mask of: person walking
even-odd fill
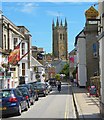
[[[58,81],[57,86],[58,91],[60,92],[61,90],[61,81]]]

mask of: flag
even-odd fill
[[[8,57],[8,62],[13,65],[15,65],[19,62],[17,61],[20,61],[20,42],[10,54]]]

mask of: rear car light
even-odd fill
[[[29,96],[25,96],[26,100],[30,97]]]
[[[9,102],[17,102],[18,101],[16,97],[11,97],[9,100]]]

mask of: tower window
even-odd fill
[[[63,33],[63,39],[64,41],[64,37],[65,37]]]
[[[62,40],[62,34],[60,34],[60,40]]]

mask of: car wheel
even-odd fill
[[[38,99],[38,95],[36,98],[36,101],[38,101],[39,97]]]
[[[25,111],[29,110],[28,109],[28,103],[26,101],[26,106]]]
[[[21,105],[18,106],[18,111],[17,115],[21,115],[22,112]]]
[[[29,100],[28,103],[28,108],[30,108],[31,104]]]
[[[44,97],[46,97],[46,93],[44,93]]]
[[[35,103],[34,99],[33,99],[31,104],[34,105],[34,101]]]

